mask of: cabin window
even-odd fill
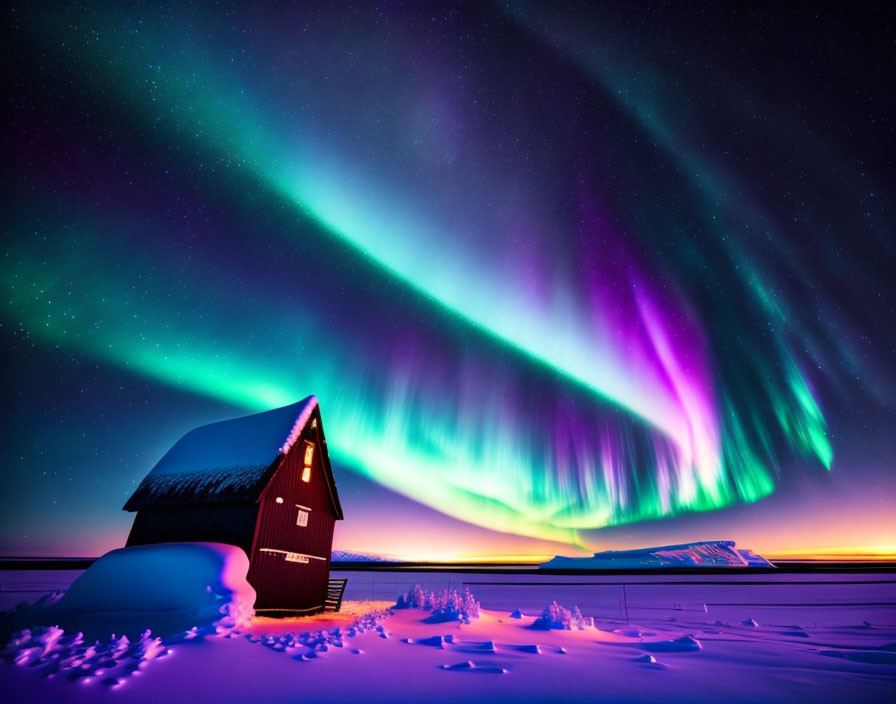
[[[276,496],[275,502],[278,504],[282,504],[283,502],[283,498],[278,496],[277,498]]]
[[[316,428],[317,426],[317,420],[315,417],[312,421],[311,426],[311,428]]]
[[[311,466],[313,458],[314,445],[311,443],[305,442],[304,462],[304,466],[302,474],[302,481],[306,483],[310,481],[311,475]]]
[[[309,513],[303,510],[299,510],[297,518],[297,525],[301,527],[307,527],[308,523]]]

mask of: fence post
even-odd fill
[[[626,623],[630,623],[627,602],[626,584],[622,584],[623,597],[623,601],[625,613]]]

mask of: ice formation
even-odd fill
[[[539,566],[545,569],[633,569],[687,567],[775,567],[771,562],[749,550],[736,548],[734,541],[716,540],[638,549],[597,552],[590,558],[574,558],[558,556]]]

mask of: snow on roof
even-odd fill
[[[190,431],[177,441],[148,474],[125,506],[125,510],[134,510],[147,506],[177,505],[193,501],[225,501],[252,498],[279,456],[287,454],[299,437],[319,403],[313,395],[293,404],[264,412],[205,425]]]

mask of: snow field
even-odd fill
[[[575,604],[588,604],[594,592],[619,589],[581,584],[532,586],[528,575],[523,583],[471,586],[470,600],[488,602],[477,618],[432,622],[432,612],[417,608],[398,609],[334,627],[303,628],[299,620],[284,620],[281,630],[268,618],[261,634],[252,623],[225,635],[211,633],[179,642],[159,641],[167,651],[133,670],[141,675],[133,679],[125,673],[140,657],[125,658],[105,676],[121,684],[103,687],[103,673],[68,679],[79,664],[62,636],[39,633],[5,654],[9,665],[0,666],[0,690],[12,693],[9,702],[59,701],[135,703],[164,701],[371,702],[618,701],[710,702],[889,701],[896,682],[896,618],[891,581],[849,585],[850,574],[839,587],[817,579],[802,585],[652,585],[646,579],[627,623],[619,610],[590,624],[591,607],[582,607],[584,626],[574,625]],[[444,599],[444,603],[463,603],[463,580],[512,582],[507,575],[439,575],[418,591],[443,600],[437,581],[451,579],[457,597]],[[672,604],[699,600],[761,604],[763,606],[709,606],[708,610],[673,609]],[[546,614],[563,617],[569,612],[571,628],[534,629],[533,625]],[[66,670],[42,659],[43,638],[61,651],[57,660],[75,666]],[[837,608],[810,606],[832,600]],[[411,581],[403,591],[418,593]],[[100,664],[92,659],[85,672]]]

